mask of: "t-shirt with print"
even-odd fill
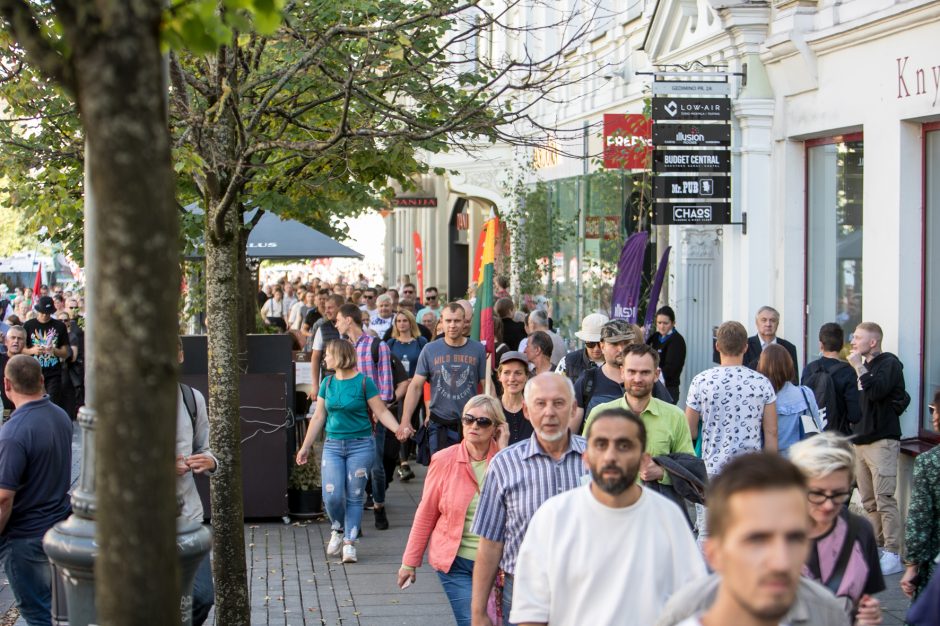
[[[383,337],[386,332],[393,324],[395,317],[394,315],[387,318],[383,318],[377,313],[370,317],[369,328],[376,333],[379,338]]]
[[[38,346],[60,348],[68,346],[68,329],[61,320],[51,319],[45,323],[41,323],[36,319],[30,319],[23,324],[26,335],[26,347],[34,347]],[[60,358],[51,353],[34,355],[42,369],[43,378],[57,377],[61,376],[61,366],[62,362]]]
[[[743,366],[720,366],[711,368],[695,376],[690,384],[686,405],[699,413],[702,421],[699,436],[702,441],[702,454],[709,476],[717,476],[725,465],[735,456],[762,450],[762,419],[765,406],[774,402],[776,397],[770,382],[764,375]]]
[[[676,626],[703,626],[698,616],[692,616],[676,624]],[[779,626],[789,626],[789,623],[779,622]]]
[[[477,393],[478,385],[486,377],[486,353],[484,345],[478,341],[466,340],[462,346],[456,347],[448,345],[444,339],[429,342],[421,352],[415,374],[427,378],[430,384],[430,410],[433,415],[443,420],[456,423],[460,420],[465,403]]]
[[[325,399],[326,419],[326,436],[332,439],[350,439],[368,437],[372,435],[372,424],[368,412],[367,399],[379,395],[379,391],[373,380],[358,373],[353,377],[344,381],[331,376],[324,380],[319,389],[318,397]]]
[[[883,591],[886,587],[879,563],[878,547],[871,524],[868,520],[844,510],[828,533],[812,540],[811,555],[803,569],[803,575],[827,586],[831,578],[847,536],[848,526],[847,518],[851,516],[856,531],[851,553],[835,595],[839,597],[851,598],[856,605],[865,594],[872,595]]]

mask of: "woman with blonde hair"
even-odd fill
[[[847,613],[854,618],[853,624],[864,626],[882,624],[880,603],[873,595],[886,589],[880,566],[876,539],[870,522],[865,518],[849,512],[845,505],[851,498],[855,458],[853,448],[847,439],[833,432],[826,432],[794,444],[789,448],[789,459],[807,476],[808,490],[807,495],[811,524],[811,549],[802,574],[829,588],[836,596],[845,600]]]
[[[501,403],[489,395],[476,395],[465,404],[462,419],[463,441],[458,445],[449,446],[433,455],[425,481],[424,488],[398,574],[398,584],[403,590],[416,580],[415,569],[421,565],[426,548],[430,565],[436,570],[459,626],[471,624],[471,594],[474,562],[480,538],[470,532],[486,470],[491,459],[509,440]]]
[[[426,338],[421,335],[417,322],[413,314],[409,311],[401,309],[394,316],[391,332],[391,336],[386,342],[390,350],[399,360],[406,371],[409,381],[414,376],[421,351],[428,342]],[[408,462],[412,446],[410,441],[406,441],[399,447],[399,462],[398,473],[401,480],[406,482],[416,477]],[[420,402],[411,416],[401,416],[402,422],[411,424],[415,429],[421,422],[420,415],[424,407]]]
[[[310,450],[320,431],[325,425],[326,435],[322,453],[322,495],[332,529],[327,555],[335,556],[342,552],[343,563],[357,562],[356,543],[360,533],[365,489],[376,451],[370,409],[378,421],[402,440],[414,433],[408,425],[400,425],[382,400],[375,382],[357,371],[356,349],[348,341],[337,339],[328,343],[325,352],[325,366],[336,373],[325,378],[320,386],[315,410],[302,445],[296,456],[296,464],[301,465],[308,463]]]

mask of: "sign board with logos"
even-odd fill
[[[608,169],[644,169],[648,167],[648,156],[652,149],[651,134],[652,121],[641,114],[604,114],[604,167]]]
[[[657,121],[730,121],[731,104],[730,98],[664,97],[653,97],[652,102],[652,118]]]
[[[653,146],[672,146],[693,147],[697,146],[720,147],[730,147],[730,124],[691,124],[669,123],[655,123],[653,127]]]
[[[702,201],[693,203],[683,203],[663,202],[654,204],[654,223],[658,225],[720,224],[727,224],[731,222],[731,203]]]
[[[694,96],[698,95],[719,96],[726,96],[730,94],[730,84],[727,82],[711,81],[653,81],[651,85],[653,95],[687,95]]]
[[[672,198],[691,199],[718,199],[727,200],[730,194],[730,178],[726,176],[716,176],[704,175],[702,176],[655,176],[654,181],[654,197],[658,199]]]
[[[677,150],[655,150],[653,156],[653,170],[655,174],[666,173],[685,173],[691,172],[730,173],[730,151],[722,150]]]

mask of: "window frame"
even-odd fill
[[[918,418],[918,438],[935,443],[940,443],[940,433],[925,428],[926,418],[926,406],[921,400],[926,394],[924,388],[927,384],[926,376],[927,358],[927,333],[926,329],[927,315],[928,261],[927,257],[928,215],[928,209],[927,205],[928,195],[927,176],[928,172],[927,153],[928,148],[927,137],[930,132],[940,132],[940,121],[921,124],[921,184],[922,190],[921,241],[921,293],[920,322],[921,332],[920,341],[921,353],[919,374],[922,392],[918,402],[917,412]]]

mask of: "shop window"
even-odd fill
[[[940,388],[940,123],[925,127],[924,143],[925,229],[924,237],[925,245],[925,271],[924,324],[924,369],[923,402],[918,409],[923,417],[921,427],[927,431],[933,431],[930,413],[926,406],[932,402],[936,390]]]
[[[844,330],[847,345],[855,328],[862,320],[863,290],[863,141],[860,135],[807,142],[807,252],[806,283],[807,311],[806,316],[807,360],[812,360],[818,352],[817,335],[821,324],[836,321]]]

